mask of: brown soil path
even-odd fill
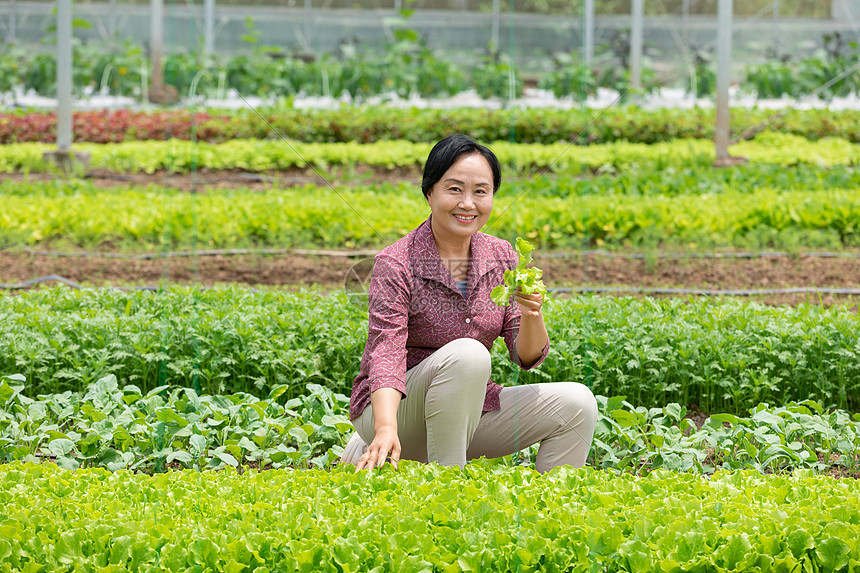
[[[225,255],[152,259],[111,258],[102,256],[70,257],[34,255],[20,251],[0,251],[0,283],[16,283],[49,275],[59,275],[77,283],[97,286],[154,285],[162,283],[211,285],[227,283],[292,287],[318,287],[327,290],[342,289],[351,267],[362,262],[361,267],[366,269],[368,257],[290,255]],[[539,257],[535,263],[544,270],[544,281],[551,286],[582,287],[679,288],[716,290],[737,289],[778,289],[798,287],[860,289],[860,258],[784,257],[750,258],[657,258],[641,259],[597,254],[557,258]],[[860,297],[831,294],[772,294],[745,297],[772,304],[809,302],[826,304],[845,303],[856,308]]]

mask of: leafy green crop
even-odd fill
[[[248,394],[200,395],[191,388],[172,388],[164,384],[144,394],[136,385],[120,387],[114,375],[108,375],[89,386],[85,392],[67,392],[30,398],[25,395],[24,376],[0,377],[0,451],[3,461],[23,460],[30,461],[50,460],[67,469],[82,467],[104,467],[110,470],[164,471],[167,466],[217,469],[251,463],[261,467],[325,467],[341,455],[345,436],[354,430],[347,416],[348,398],[312,383],[304,387],[305,396],[288,400],[283,406],[276,401],[288,390],[286,385],[275,386],[264,401]]]
[[[113,375],[101,379],[83,391],[26,397],[26,380],[22,375],[0,376],[0,461],[54,461],[63,468],[102,467],[114,471],[126,468],[149,473],[175,468],[219,469],[226,466],[283,467],[329,467],[337,461],[353,428],[346,415],[348,398],[311,383],[303,397],[290,399],[283,407],[277,402],[286,392],[286,386],[275,387],[264,401],[242,392],[226,396],[198,395],[193,389],[162,386],[143,395],[136,385],[120,386]],[[811,401],[775,408],[762,404],[750,410],[751,417],[712,413],[700,430],[686,417],[687,408],[674,403],[658,408],[635,407],[620,397],[597,396],[599,415],[588,463],[594,467],[646,474],[658,468],[712,474],[715,470],[746,469],[782,473],[797,470],[857,472],[860,466],[860,414],[851,419],[845,411],[824,412],[820,405]],[[498,461],[502,465],[534,464],[537,445]]]
[[[518,292],[528,295],[537,293],[545,297],[547,296],[547,288],[541,279],[542,270],[536,267],[527,267],[532,261],[531,251],[535,248],[525,239],[517,236],[516,245],[516,250],[519,256],[517,268],[505,270],[503,277],[503,284],[495,287],[490,294],[491,301],[500,306],[510,306],[510,298]]]
[[[193,388],[200,394],[246,393],[264,397],[278,384],[289,384],[285,398],[305,396],[305,385],[312,382],[346,395],[357,373],[367,334],[367,309],[342,293],[328,295],[229,288],[172,288],[159,291],[75,290],[62,286],[0,296],[0,373],[23,373],[33,394],[79,391],[108,374],[139,387],[144,394],[165,383]],[[551,344],[549,355],[539,369],[521,373],[511,364],[501,340],[494,345],[491,378],[502,384],[574,380],[588,385],[597,395],[626,395],[631,403],[648,407],[674,402],[712,412],[741,413],[763,402],[778,404],[813,399],[826,407],[860,412],[860,318],[846,308],[802,304],[796,307],[771,307],[736,300],[623,298],[581,296],[557,299],[544,313]]]
[[[464,470],[402,462],[399,471],[353,473],[348,467],[327,471],[211,472],[181,471],[151,476],[91,468],[70,472],[49,464],[0,464],[0,534],[0,555],[9,570],[63,570],[73,567],[112,570],[181,570],[232,571],[257,570],[341,572],[346,571],[568,571],[572,572],[791,571],[855,571],[860,565],[860,482],[799,473],[794,476],[763,476],[754,472],[720,472],[711,478],[657,471],[645,478],[588,469],[561,468],[542,476],[527,468],[503,469],[489,462],[471,463]]]
[[[322,169],[335,165],[370,165],[393,169],[399,167],[421,167],[430,149],[431,144],[394,140],[387,140],[370,143],[287,143],[280,139],[260,140],[243,140],[237,139],[218,144],[199,143],[181,140],[128,142],[101,144],[79,144],[76,149],[91,154],[90,167],[126,172],[152,173],[163,170],[172,173],[187,173],[199,169],[241,169],[258,172],[310,167]],[[517,169],[551,168],[555,172],[578,174],[585,170],[609,166],[619,167],[658,162],[662,165],[683,166],[702,157],[713,161],[715,151],[712,143],[706,140],[686,139],[651,144],[620,142],[578,147],[572,153],[570,143],[528,144],[499,141],[489,143],[503,165],[515,165]],[[767,132],[732,147],[732,152],[759,163],[828,165],[855,164],[860,160],[860,147],[844,139],[832,138],[810,141],[798,136]],[[51,149],[50,144],[22,143],[0,146],[0,172],[44,172],[52,168],[42,155]]]
[[[191,194],[160,187],[99,189],[87,181],[56,184],[0,184],[3,209],[0,213],[0,243],[57,244],[89,248],[108,245],[129,249],[218,248],[253,246],[344,248],[383,247],[419,225],[429,214],[419,191],[407,184],[389,184],[339,189],[309,185],[295,189],[249,190],[211,190],[204,194]],[[557,191],[528,193],[519,198],[502,190],[493,205],[500,215],[484,230],[502,238],[521,236],[540,248],[565,248],[591,246],[692,249],[715,248],[839,249],[860,244],[860,195],[851,187],[820,189],[814,180],[809,183],[810,192],[766,188],[715,193],[664,195],[659,190],[643,196],[633,178],[630,195],[597,193],[565,194],[567,183],[552,184]]]
[[[708,417],[700,430],[687,416],[687,408],[675,403],[653,408],[637,407],[625,401],[623,395],[610,398],[597,396],[600,414],[588,463],[595,467],[646,473],[659,468],[675,471],[692,471],[696,473],[712,473],[716,470],[754,469],[760,472],[783,472],[802,469],[817,472],[830,471],[835,467],[856,473],[860,467],[860,414],[855,414],[853,421],[845,411],[825,412],[818,403],[808,400],[801,403],[792,402],[776,408],[763,403],[749,410],[749,417],[715,413]]]

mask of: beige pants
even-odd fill
[[[467,460],[482,457],[494,458],[512,454],[540,442],[535,468],[542,473],[560,465],[583,466],[588,455],[597,417],[597,406],[594,396],[586,386],[572,382],[546,383],[503,388],[500,397],[501,409],[481,414],[490,370],[490,354],[482,344],[474,339],[465,338],[452,341],[406,373],[406,398],[400,402],[397,413],[398,436],[402,447],[401,459],[464,466]],[[357,431],[345,449],[342,462],[355,464],[374,437],[373,407],[369,405],[353,423]]]

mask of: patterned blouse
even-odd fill
[[[445,267],[438,252],[428,219],[417,228],[376,255],[369,290],[369,330],[359,374],[353,382],[350,404],[350,419],[356,419],[370,402],[370,394],[380,388],[396,388],[406,397],[405,378],[406,372],[452,340],[467,337],[476,339],[490,350],[498,337],[503,336],[512,361],[525,370],[539,366],[546,357],[549,349],[549,340],[537,362],[527,367],[522,367],[514,345],[520,322],[519,305],[499,307],[490,300],[490,291],[502,282],[504,270],[517,266],[519,256],[508,242],[480,232],[471,237],[471,259],[461,264],[468,264],[468,297],[463,297],[454,280],[450,269]],[[500,386],[488,380],[483,412],[499,409]]]

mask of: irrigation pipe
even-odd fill
[[[586,293],[649,294],[667,294],[713,296],[748,296],[790,294],[821,294],[854,295],[860,296],[860,288],[833,288],[799,287],[772,289],[704,289],[649,287],[620,287],[583,286],[579,287],[552,287],[547,290],[552,293]],[[106,289],[131,291],[136,290],[145,290],[154,291],[160,288],[156,286],[100,287],[86,287],[59,275],[49,275],[13,284],[0,284],[0,289],[11,290],[20,290],[50,281],[57,281],[75,289],[99,290]],[[366,296],[366,293],[349,293],[355,295]]]
[[[724,253],[658,253],[651,255],[639,253],[615,253],[604,250],[587,250],[578,252],[562,253],[539,253],[534,255],[535,258],[573,258],[581,256],[602,256],[610,258],[645,259],[649,258],[666,259],[745,259],[768,258],[790,258],[795,256],[810,258],[860,258],[860,253],[852,252],[800,252],[795,254],[787,252],[776,251]]]
[[[651,287],[616,287],[585,286],[581,287],[564,287],[548,288],[548,291],[556,293],[591,293],[672,294],[710,296],[748,296],[790,294],[825,294],[848,295],[860,295],[860,288],[834,288],[800,287],[773,289],[698,289]]]
[[[7,290],[16,290],[28,288],[44,282],[57,281],[62,283],[74,289],[80,289],[84,288],[83,286],[59,275],[49,275],[47,276],[41,277],[17,283],[8,284],[0,283],[0,288]]]
[[[252,249],[222,249],[131,254],[103,252],[43,251],[24,247],[23,251],[32,256],[131,259],[157,259],[202,256],[228,256],[262,254],[267,255],[292,255],[346,257],[367,257],[377,255],[379,249],[351,250],[277,249],[268,248]],[[802,257],[807,258],[860,258],[860,252],[805,252],[793,253],[777,251],[723,253],[656,253],[652,255],[639,253],[615,253],[605,250],[599,249],[568,252],[550,253],[538,253],[533,256],[538,259],[590,257],[602,256],[609,258],[645,259],[653,258],[660,259],[741,259]],[[8,250],[20,245],[18,242],[0,246],[0,250]]]
[[[33,256],[84,258],[92,257],[97,258],[134,259],[155,259],[203,256],[228,256],[257,254],[276,255],[296,255],[353,257],[372,256],[378,253],[378,250],[366,250],[346,251],[324,250],[288,249],[235,249],[213,250],[185,251],[154,253],[128,254],[105,252],[77,252],[55,251],[36,251],[28,248],[23,248],[26,253]],[[8,245],[0,248],[0,250],[12,247]]]

